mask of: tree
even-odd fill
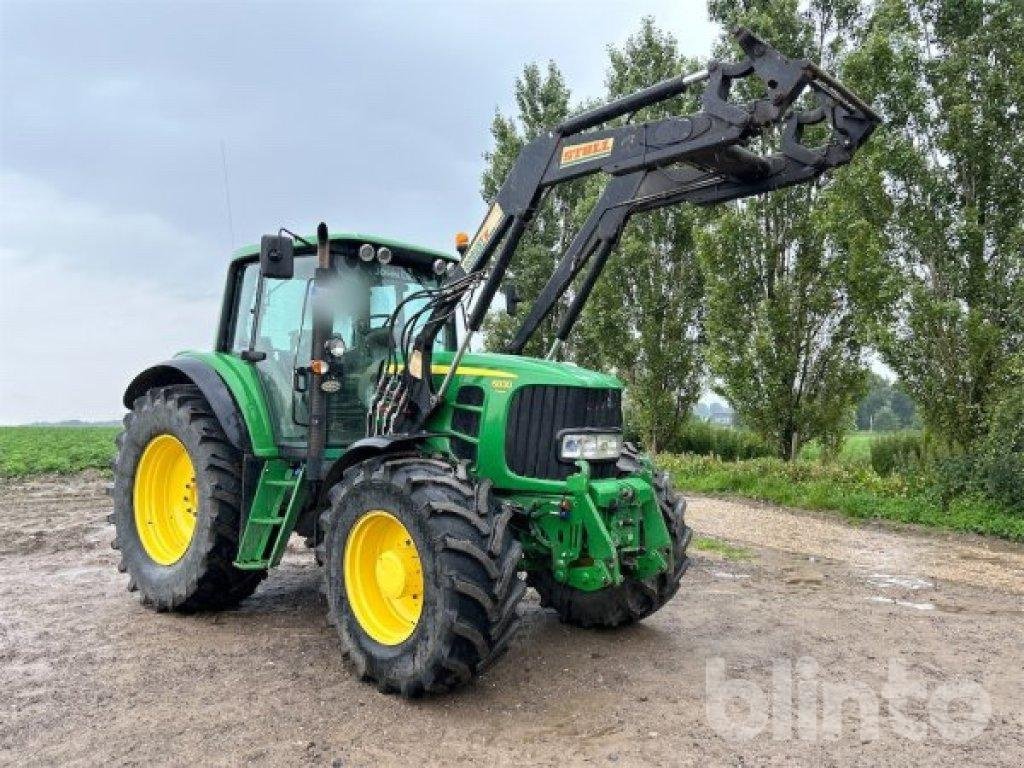
[[[889,406],[895,414],[898,420],[901,428],[912,428],[919,427],[920,423],[916,411],[916,406],[914,402],[905,390],[901,382],[897,380],[892,386],[892,396],[889,403]]]
[[[857,405],[855,417],[855,422],[857,429],[868,430],[872,428],[873,418],[876,412],[890,404],[892,391],[889,381],[873,372],[868,373],[868,387],[866,393]]]
[[[816,183],[741,201],[720,214],[698,240],[707,280],[709,359],[711,370],[719,383],[716,390],[732,404],[743,422],[776,447],[781,458],[793,459],[803,443],[817,437],[826,445],[837,446],[849,425],[855,401],[864,393],[867,375],[862,353],[892,297],[884,251],[872,231],[875,207],[887,205],[879,176],[854,164]],[[862,19],[858,3],[850,0],[817,0],[801,13],[796,0],[713,0],[708,4],[712,18],[728,28],[741,23],[759,33],[788,55],[820,60],[827,69],[835,69],[846,54],[849,41]],[[773,146],[770,135],[762,146]]]
[[[899,271],[903,290],[893,326],[879,339],[882,353],[920,409],[925,424],[951,446],[966,449],[985,437],[994,407],[1008,387],[1023,387],[1008,362],[1024,348],[1024,136],[1024,17],[1019,0],[879,0],[859,48],[846,61],[846,77],[886,115],[884,125],[872,143],[891,203],[891,216],[878,219],[878,228]]]
[[[571,94],[557,65],[550,61],[544,71],[536,64],[527,65],[515,83],[516,116],[508,117],[496,112],[491,129],[495,147],[483,156],[487,165],[483,174],[481,193],[488,205],[495,197],[524,144],[569,116]],[[570,183],[554,188],[538,211],[530,228],[521,240],[514,260],[507,273],[506,281],[515,286],[524,299],[531,299],[537,296],[553,270],[558,258],[571,241],[573,215],[584,188],[580,183]],[[513,316],[492,314],[485,327],[486,344],[489,349],[501,351],[512,338],[528,311],[528,301]],[[524,354],[543,355],[553,339],[558,317],[563,307],[561,303],[556,307],[525,348]]]
[[[869,384],[867,392],[857,405],[855,423],[857,429],[865,430],[874,429],[879,430],[884,428],[878,425],[878,415],[883,409],[889,411],[895,420],[895,425],[887,429],[915,427],[917,421],[915,404],[904,391],[900,382],[893,382],[872,372],[867,375]]]
[[[699,394],[705,365],[703,351],[697,341],[702,315],[703,285],[693,242],[693,230],[704,213],[679,208],[640,216],[631,221],[562,353],[565,358],[585,366],[613,371],[625,381],[631,426],[651,450],[657,450],[682,426]],[[493,199],[522,146],[542,131],[564,119],[570,112],[570,94],[556,65],[550,62],[545,72],[535,65],[527,66],[515,86],[517,113],[513,118],[497,114],[491,127],[495,148],[487,154],[482,190],[485,201]],[[556,187],[547,198],[519,249],[508,276],[526,300],[535,299],[608,179],[598,177]],[[615,98],[698,65],[679,56],[677,42],[647,18],[621,48],[611,48],[607,84],[607,98]],[[491,316],[486,327],[487,347],[500,351],[511,338],[528,309],[526,301],[515,317]],[[575,294],[572,288],[524,349],[524,354],[543,355],[549,347],[566,302]],[[643,120],[699,108],[692,95],[642,112],[634,119]]]
[[[872,430],[881,432],[897,430],[900,426],[899,419],[890,407],[886,405],[876,411],[873,415]]]
[[[704,351],[698,340],[703,319],[703,280],[694,245],[694,232],[707,215],[688,205],[640,215],[630,221],[574,333],[570,353],[581,365],[612,370],[625,381],[629,415],[647,447],[654,452],[666,445],[682,427],[700,394],[705,368]],[[607,99],[614,99],[672,76],[699,69],[698,63],[680,56],[676,38],[657,28],[651,18],[644,18],[638,31],[619,48],[609,48],[610,63],[607,78]],[[685,114],[700,109],[695,97],[690,95],[640,111],[633,121],[657,119],[670,114]],[[582,213],[596,201],[597,187],[592,185]]]

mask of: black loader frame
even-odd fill
[[[711,62],[705,71],[673,78],[569,119],[525,145],[458,266],[451,269],[444,287],[430,296],[427,309],[406,322],[399,345],[382,369],[368,416],[368,435],[419,432],[444,393],[474,332],[478,330],[502,282],[520,240],[547,191],[558,184],[600,172],[610,176],[603,193],[530,310],[507,351],[518,354],[586,265],[590,266],[561,321],[549,357],[554,357],[566,340],[631,215],[684,202],[707,206],[811,181],[829,169],[847,163],[880,121],[875,112],[851,91],[809,61],[789,59],[745,29],[733,32],[746,57],[735,63]],[[458,309],[464,297],[479,287],[479,293],[465,321],[466,334],[442,383],[435,389],[430,372],[434,338]],[[702,110],[694,114],[602,128],[606,123],[680,94],[703,82]],[[760,156],[744,146],[774,124],[782,127],[779,151]],[[765,87],[765,95],[744,104],[728,100],[737,80],[755,76]],[[802,141],[805,127],[823,123],[831,130],[821,146],[806,146]],[[796,101],[809,90],[817,104],[811,109],[796,109]]]

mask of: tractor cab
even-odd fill
[[[398,308],[402,319],[412,319],[423,306],[412,294],[439,286],[447,266],[456,256],[374,236],[346,233],[329,234],[330,274],[321,282],[330,316],[328,337],[320,356],[328,367],[319,386],[327,397],[327,446],[341,448],[365,436],[365,416],[381,365],[390,347],[398,342],[388,321]],[[255,365],[268,408],[276,443],[285,449],[303,450],[308,438],[312,351],[314,273],[317,266],[316,247],[297,242],[290,259],[291,269],[261,269],[261,246],[253,245],[237,251],[229,269],[217,346],[219,352],[235,355]],[[455,344],[455,324],[448,324],[439,335],[434,348],[445,351]]]

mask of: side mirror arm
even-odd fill
[[[245,349],[240,354],[241,359],[247,362],[253,363],[260,362],[266,359],[266,353],[262,351],[258,351],[253,349]]]

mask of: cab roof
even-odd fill
[[[330,232],[328,236],[331,243],[338,242],[345,242],[370,243],[377,246],[385,246],[424,255],[433,259],[438,258],[457,263],[458,257],[453,253],[432,249],[386,237],[368,234],[349,232]],[[235,250],[232,255],[232,261],[247,260],[260,255],[260,245],[256,243],[243,246]],[[304,235],[305,239],[312,243],[316,242],[316,233]],[[296,243],[298,248],[303,247],[300,241]]]

